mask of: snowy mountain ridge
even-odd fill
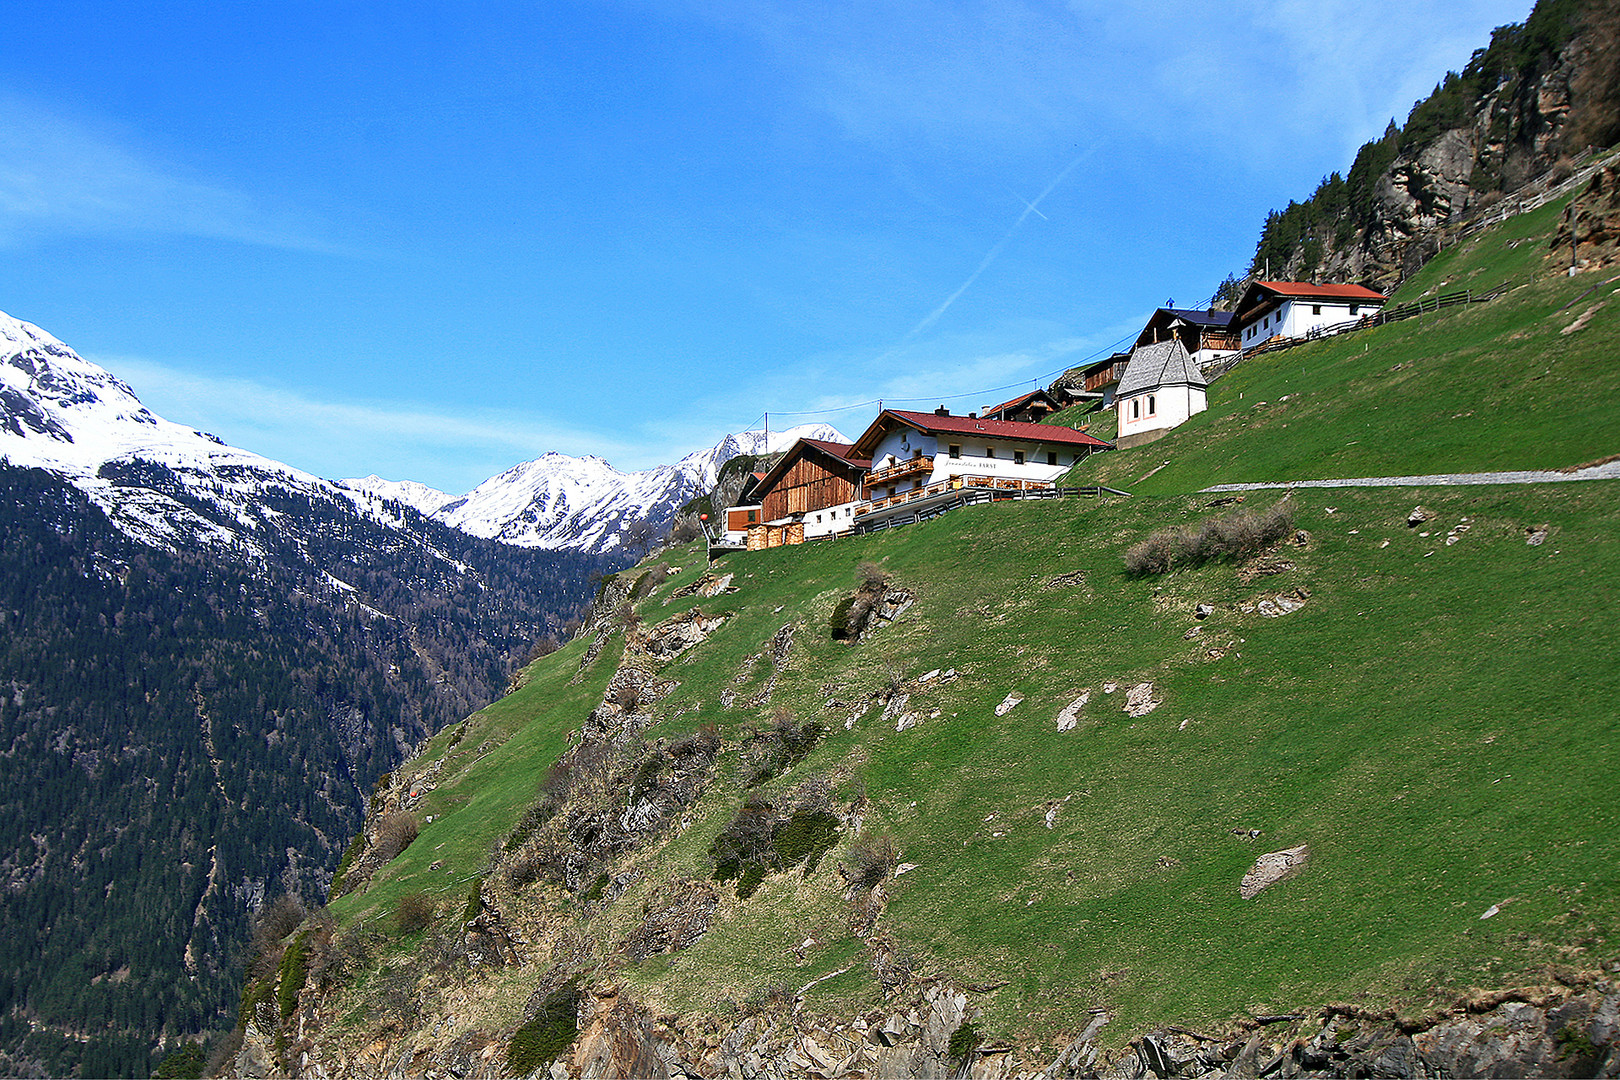
[[[623,473],[598,456],[572,457],[555,452],[511,468],[464,495],[454,496],[413,481],[389,481],[377,476],[333,482],[225,443],[217,437],[164,419],[145,408],[128,385],[40,328],[0,312],[0,457],[12,465],[50,470],[78,487],[125,533],[140,542],[173,550],[198,547],[232,551],[262,560],[269,530],[285,530],[288,503],[319,508],[313,527],[332,530],[332,520],[355,514],[426,544],[413,520],[417,514],[470,535],[521,547],[622,555],[633,537],[662,536],[680,505],[713,489],[720,467],[737,455],[783,451],[801,436],[845,441],[835,429],[821,423],[781,431],[736,433],[671,465]]]
[[[469,534],[525,547],[564,548],[601,553],[624,551],[632,530],[643,524],[659,536],[668,528],[681,505],[712,490],[724,463],[741,454],[759,455],[784,451],[800,437],[847,441],[836,429],[824,424],[811,424],[776,432],[751,431],[727,435],[712,447],[689,454],[671,465],[623,473],[598,456],[573,457],[553,452],[507,470],[457,499],[429,489],[413,493],[410,503],[432,517]],[[369,480],[345,483],[377,494],[389,489],[386,481],[373,484]]]

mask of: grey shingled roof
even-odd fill
[[[1115,393],[1117,399],[1163,386],[1185,385],[1201,388],[1208,387],[1206,381],[1179,340],[1173,338],[1167,341],[1138,346],[1133,351],[1128,365]]]

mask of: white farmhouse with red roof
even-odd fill
[[[967,488],[1026,490],[1046,488],[1082,458],[1112,446],[1081,431],[1058,425],[984,419],[975,415],[953,416],[943,408],[931,413],[885,409],[856,441],[849,456],[870,459],[871,469],[863,482],[869,506],[856,508],[857,518],[912,500],[942,496]]]
[[[1242,348],[1250,349],[1274,338],[1302,338],[1321,328],[1352,321],[1380,310],[1387,298],[1382,294],[1360,285],[1346,284],[1317,285],[1299,282],[1255,281],[1248,286],[1236,307],[1234,324],[1238,327]]]

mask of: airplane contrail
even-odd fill
[[[1019,199],[1025,203],[1025,209],[985,256],[977,267],[961,285],[906,335],[907,340],[929,329],[976,281],[1003,251],[1017,230],[1032,213],[1045,219],[1038,206],[1078,165],[1096,149],[1095,145],[1069,163],[1033,201]]]

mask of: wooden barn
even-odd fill
[[[751,494],[761,507],[759,519],[765,526],[801,525],[802,529],[781,529],[782,542],[791,543],[844,531],[853,526],[853,505],[862,499],[862,481],[870,466],[870,460],[849,457],[854,448],[849,444],[800,438],[767,473]]]

